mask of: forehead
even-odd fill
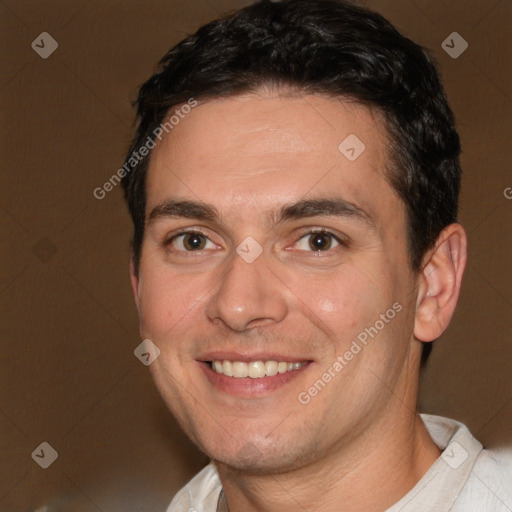
[[[341,101],[317,95],[297,95],[263,92],[207,101],[193,108],[162,140],[153,151],[147,178],[147,210],[169,198],[198,200],[215,205],[221,210],[240,215],[252,206],[260,211],[299,199],[339,195],[370,210],[388,207],[390,201],[400,202],[386,181],[385,175],[388,164],[388,138],[383,119],[380,114],[352,101]]]

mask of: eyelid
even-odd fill
[[[213,241],[203,228],[195,227],[190,227],[188,228],[182,228],[175,231],[165,237],[162,244],[165,248],[166,247],[170,246],[178,237],[189,234],[197,234],[205,237],[209,242],[213,244],[218,248],[218,244]],[[177,249],[175,250],[179,252],[200,253],[206,250],[212,250],[210,249],[203,249],[196,251],[185,251]]]
[[[164,244],[170,243],[173,239],[181,235],[188,234],[200,234],[208,238],[209,238],[208,234],[201,228],[195,227],[180,228],[174,231],[170,234],[166,235],[164,239]]]
[[[325,227],[308,227],[300,229],[298,236],[296,235],[295,240],[292,244],[287,246],[285,249],[293,248],[302,239],[307,236],[320,233],[329,235],[342,246],[347,247],[350,245],[350,237],[347,236]],[[198,234],[203,236],[218,248],[219,244],[213,241],[207,230],[201,227],[192,226],[190,227],[182,228],[178,229],[165,237],[162,244],[165,247],[169,246],[177,237],[189,234]],[[204,249],[197,251],[179,251],[182,252],[198,253],[209,249]],[[335,247],[326,251],[317,251],[320,252],[327,252],[332,251]],[[303,251],[306,252],[317,252],[315,251]]]
[[[350,241],[349,237],[333,231],[328,228],[322,227],[308,227],[301,230],[296,240],[291,247],[295,247],[302,239],[308,236],[319,233],[328,235],[332,237],[338,244],[344,247],[348,247]],[[337,246],[326,251],[303,251],[306,252],[327,252],[331,251],[337,247]]]
[[[330,235],[340,243],[344,244],[348,244],[349,237],[329,228],[323,227],[308,227],[301,231],[300,238],[304,238],[302,237],[313,234],[318,234],[318,233]]]

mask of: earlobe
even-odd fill
[[[439,236],[434,249],[429,252],[424,263],[417,300],[414,334],[417,339],[424,342],[429,342],[435,340],[445,331],[452,317],[458,299],[467,258],[467,238],[463,227],[459,224],[451,224],[444,229]]]

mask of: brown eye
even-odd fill
[[[189,251],[200,250],[204,249],[206,245],[206,237],[198,233],[188,233],[183,235],[183,245],[185,249]]]
[[[330,249],[332,245],[332,235],[325,233],[314,233],[309,236],[309,247],[314,251],[324,251]]]
[[[332,233],[325,231],[308,232],[301,237],[299,241],[295,244],[295,248],[301,251],[310,252],[326,252],[334,249],[341,244],[340,239]]]
[[[205,235],[199,232],[186,232],[175,236],[168,241],[166,245],[172,246],[172,250],[184,252],[194,252],[213,249],[218,249],[218,247]]]

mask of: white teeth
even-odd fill
[[[244,378],[249,377],[255,379],[267,376],[274,376],[278,374],[300,369],[306,362],[291,363],[274,361],[275,360],[263,361],[253,361],[248,363],[239,361],[231,361],[225,360],[223,361],[212,361],[212,369],[217,373],[236,378]]]
[[[257,362],[252,362],[248,364],[248,373],[249,377],[254,378],[260,378],[264,376],[265,376],[265,364],[261,361],[255,361]]]
[[[233,370],[231,361],[226,361],[228,360],[222,362],[222,371],[217,373],[222,373],[227,376],[233,376]]]
[[[275,361],[266,361],[265,364],[265,374],[268,376],[273,376],[277,374],[278,372],[278,363]]]
[[[238,378],[244,378],[248,377],[248,365],[244,362],[233,362],[232,366],[233,372],[233,377]],[[215,371],[215,367],[214,365],[214,369]]]

